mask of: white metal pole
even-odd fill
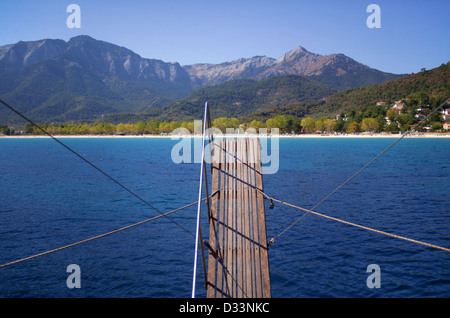
[[[205,144],[206,123],[207,121],[207,106],[208,108],[207,102],[205,103],[204,122],[203,128],[202,147],[200,177],[199,183],[198,202],[197,216],[196,231],[195,249],[194,262],[193,277],[192,294],[192,298],[195,298],[195,293],[196,289],[195,287],[196,283],[197,265],[198,253],[199,233],[200,221],[201,203],[203,176],[203,167]]]

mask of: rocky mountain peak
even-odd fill
[[[352,87],[377,83],[385,81],[386,75],[393,78],[397,76],[393,74],[386,74],[377,70],[369,68],[342,54],[337,54],[323,55],[312,53],[300,45],[295,48],[287,52],[277,59],[264,56],[257,56],[250,58],[243,58],[230,62],[218,64],[196,64],[183,66],[188,73],[195,86],[205,86],[216,85],[232,79],[246,79],[262,80],[273,76],[286,75],[312,76],[327,83],[334,83],[335,87],[341,89]],[[352,74],[353,78],[349,79],[341,80],[342,76]],[[361,75],[364,71],[366,73],[363,77],[361,81]]]
[[[66,47],[66,43],[62,40],[43,39],[45,40],[33,41],[29,41],[27,42],[21,41],[15,44],[12,44],[0,47],[0,73],[36,63],[41,61],[50,59],[56,57],[64,51]]]
[[[287,62],[293,59],[301,57],[302,55],[309,54],[313,54],[311,53],[301,46],[300,45],[293,49],[294,50],[289,51],[282,56],[276,60],[276,63],[280,63]]]

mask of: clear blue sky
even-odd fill
[[[125,1],[104,0],[0,0],[0,46],[23,41],[56,38],[67,40],[76,35],[84,34],[131,49],[143,57],[160,59],[166,62],[178,62],[183,65],[203,62],[218,63],[260,55],[276,58],[299,45],[314,53],[323,54],[342,53],[364,64],[383,71],[395,73],[407,73],[418,72],[423,67],[430,69],[450,61],[450,25],[448,17],[450,13],[450,1],[446,0],[339,0],[238,0],[209,1],[189,0],[131,0]],[[71,2],[81,7],[81,29],[69,29],[66,25],[67,14],[66,9]],[[381,9],[381,29],[368,29],[366,19],[370,14],[365,11],[370,3],[378,4]]]

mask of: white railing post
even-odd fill
[[[205,103],[204,120],[203,126],[202,147],[201,163],[199,184],[198,201],[197,216],[196,231],[194,259],[193,277],[192,294],[191,293],[192,298],[195,298],[196,286],[197,262],[198,256],[198,247],[200,238],[199,238],[201,231],[200,218],[201,214],[202,190],[203,179],[205,154],[205,144],[206,132],[208,108],[208,102]],[[200,247],[203,249],[203,246]],[[205,266],[205,264],[202,265]]]

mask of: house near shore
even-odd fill
[[[397,102],[391,107],[394,109],[396,109],[400,111],[405,107],[405,103],[402,102],[398,103]]]
[[[385,120],[387,125],[389,125],[391,122],[389,118],[389,116],[385,116]]]
[[[344,116],[341,117],[341,114],[336,114],[335,119],[337,122],[340,118],[341,119],[344,121],[348,121],[348,117],[344,115]]]
[[[423,106],[418,108],[415,110],[419,113],[423,114],[427,114],[429,110],[428,107],[425,107]]]
[[[424,120],[426,117],[422,114],[419,113],[413,116],[416,118],[420,121]]]
[[[442,117],[444,121],[446,121],[450,120],[450,109],[444,109],[443,111],[442,109],[442,113],[441,117]]]

